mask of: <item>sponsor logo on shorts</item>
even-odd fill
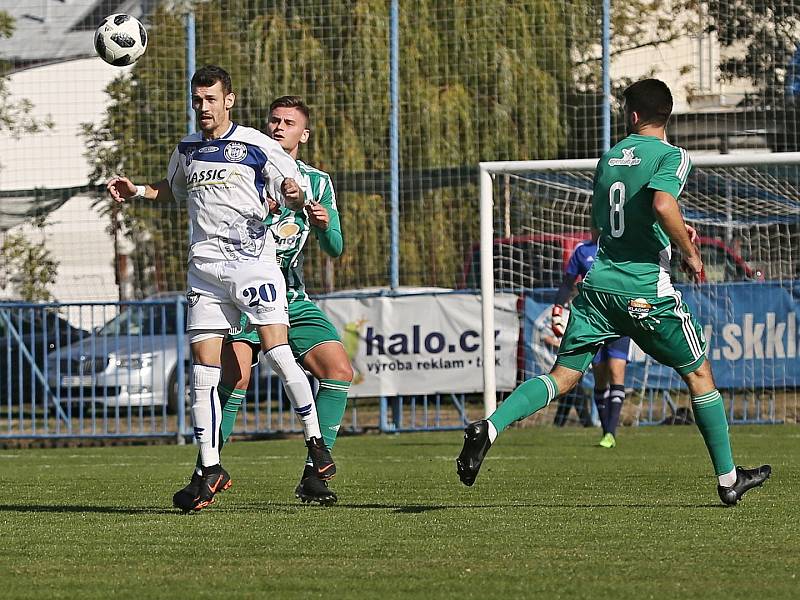
[[[260,305],[256,307],[255,311],[257,314],[261,314],[271,312],[275,310],[275,307],[271,306],[264,306]]]
[[[648,317],[654,306],[642,298],[629,300],[627,309],[630,316],[633,318],[641,320]]]
[[[191,290],[187,292],[186,296],[189,306],[195,306],[199,300],[200,295],[196,292]]]
[[[238,142],[232,142],[227,144],[224,151],[224,156],[227,161],[232,162],[242,162],[247,156],[247,148],[245,144]]]

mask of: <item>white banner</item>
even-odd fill
[[[479,296],[467,294],[431,294],[422,295],[351,298],[330,298],[318,301],[319,306],[332,320],[339,331],[355,372],[350,397],[482,392],[483,388],[481,341],[481,306]],[[516,384],[519,319],[517,311],[517,295],[497,293],[495,301],[496,378],[498,391],[512,390]]]

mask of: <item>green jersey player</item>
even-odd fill
[[[272,101],[266,134],[281,145],[296,162],[302,177],[301,183],[307,199],[303,210],[297,211],[275,205],[264,221],[276,242],[276,255],[286,282],[289,324],[288,343],[296,360],[319,381],[319,390],[315,400],[320,429],[326,448],[333,448],[345,409],[349,387],[353,377],[352,367],[334,326],[328,318],[307,296],[303,278],[303,248],[308,237],[313,234],[324,252],[333,257],[339,257],[343,250],[343,241],[334,190],[328,174],[297,160],[299,147],[310,138],[310,110],[300,97],[284,96]],[[250,381],[251,365],[256,362],[259,350],[258,333],[243,313],[240,326],[231,330],[223,347],[221,382],[218,389],[222,405],[221,438],[223,443],[230,435]],[[337,497],[326,482],[335,474],[335,467],[320,473],[308,457],[295,495],[304,502],[316,502],[326,505],[336,503]],[[191,483],[177,493],[175,497],[191,492]]]
[[[629,135],[601,157],[596,168],[592,204],[592,225],[600,234],[597,257],[576,298],[555,365],[549,374],[530,379],[519,386],[487,420],[476,421],[466,428],[464,446],[457,460],[457,471],[463,484],[473,485],[484,457],[499,433],[512,423],[534,413],[574,387],[604,341],[629,335],[643,350],[678,372],[690,390],[695,420],[707,446],[718,481],[718,495],[725,505],[735,505],[746,491],[763,483],[772,472],[768,464],[751,470],[734,466],[724,405],[705,355],[706,345],[702,329],[672,285],[669,274],[670,240],[682,252],[682,266],[697,282],[704,266],[692,239],[695,231],[685,225],[677,201],[692,166],[686,151],[666,143],[664,132],[672,110],[672,94],[662,81],[647,79],[632,84],[624,91],[626,124]]]

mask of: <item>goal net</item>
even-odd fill
[[[677,267],[677,252],[673,252],[672,279],[703,326],[716,381],[727,402],[730,422],[796,422],[800,379],[800,349],[797,318],[800,306],[800,153],[693,156],[694,167],[679,201],[687,222],[698,230],[698,244],[705,267],[703,283],[691,284]],[[482,289],[484,331],[493,331],[493,299],[496,292],[512,292],[520,295],[521,329],[519,381],[547,372],[555,359],[558,341],[550,330],[550,309],[568,260],[577,243],[590,237],[590,214],[593,174],[596,160],[586,160],[493,162],[480,164],[481,222],[480,250],[474,252],[465,275],[467,286]],[[689,398],[678,374],[653,360],[632,344],[626,376],[629,401],[623,420],[638,423],[669,422],[688,414]],[[485,408],[488,414],[496,406],[493,345],[484,343]],[[576,409],[584,399],[589,406],[593,381],[591,369],[585,376],[574,400]]]

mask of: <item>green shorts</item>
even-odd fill
[[[290,325],[288,335],[289,344],[295,358],[302,362],[303,357],[311,350],[318,345],[329,342],[340,342],[340,337],[335,327],[323,311],[312,302],[304,300],[298,300],[289,303],[288,308]],[[237,340],[247,342],[253,346],[255,355],[260,349],[260,341],[256,328],[250,324],[246,316],[242,313],[239,327],[229,332],[225,339],[226,344]]]
[[[555,363],[579,371],[585,370],[604,341],[621,336],[629,336],[645,352],[661,363],[674,368],[681,376],[699,369],[705,359],[707,344],[701,327],[682,299],[680,292],[675,291],[671,296],[650,298],[636,298],[583,288],[573,302],[567,326]]]

